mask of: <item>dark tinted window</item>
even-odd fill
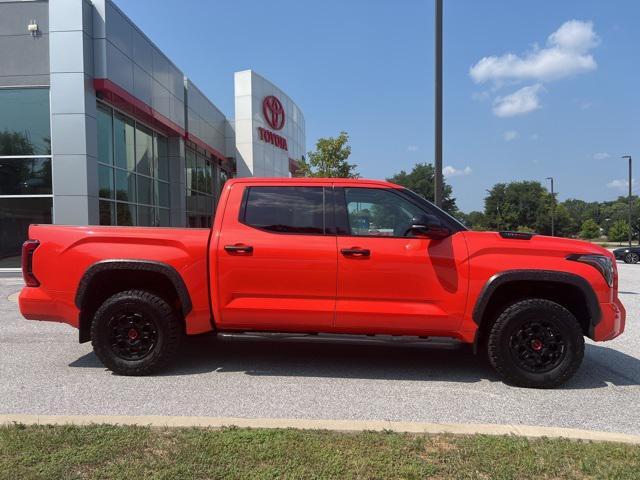
[[[51,153],[50,144],[49,89],[43,88],[23,88],[0,89],[0,155],[47,155]]]
[[[0,195],[31,195],[52,194],[51,159],[47,158],[0,158]]]
[[[251,187],[248,192],[244,219],[244,223],[254,227],[280,233],[313,234],[324,234],[323,187]]]

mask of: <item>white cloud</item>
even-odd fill
[[[610,158],[611,156],[609,153],[605,152],[598,152],[593,155],[593,158],[596,160],[604,160]]]
[[[610,182],[609,182],[605,185],[609,188],[611,188],[626,192],[628,190],[629,184],[628,179],[617,179]],[[637,185],[636,179],[632,179],[632,187]]]
[[[593,56],[588,52],[599,44],[599,38],[593,28],[593,23],[576,20],[569,20],[547,38],[547,47],[541,49],[536,46],[532,51],[520,56],[512,53],[508,53],[500,56],[489,56],[483,58],[470,68],[469,74],[476,83],[483,83],[489,81],[495,82],[531,80],[540,81],[553,81],[573,75],[587,72],[597,69],[597,64]]]
[[[458,176],[469,175],[473,172],[472,171],[471,167],[467,166],[465,168],[461,169],[456,169],[455,167],[451,166],[445,166],[443,169],[443,175],[446,177],[453,177]]]
[[[542,84],[537,84],[524,87],[508,95],[501,97],[496,97],[493,104],[493,111],[496,116],[501,117],[507,117],[525,114],[531,112],[540,108],[540,104],[538,96],[539,92],[544,90]]]
[[[407,151],[410,152],[414,152],[418,151],[419,147],[415,145],[408,145],[407,147]]]
[[[503,139],[508,142],[514,140],[519,137],[519,133],[517,131],[513,130],[508,130],[510,131],[505,131],[503,134]]]

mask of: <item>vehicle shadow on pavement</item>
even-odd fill
[[[390,342],[346,340],[339,341],[304,337],[292,339],[267,339],[251,337],[220,338],[210,335],[187,338],[171,367],[157,375],[162,376],[195,375],[210,373],[239,372],[255,376],[316,377],[362,379],[377,379],[474,383],[482,380],[501,381],[483,357],[474,355],[469,347],[458,344],[434,344],[423,342]],[[614,386],[640,385],[640,360],[611,348],[588,344],[586,349],[584,362],[579,372],[560,389],[590,389]],[[92,351],[73,362],[69,366],[89,368],[104,368]]]

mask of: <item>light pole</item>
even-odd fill
[[[555,220],[554,216],[555,212],[555,206],[554,185],[554,178],[552,177],[546,177],[547,180],[550,180],[551,192],[552,199],[551,214],[551,236],[554,236],[555,230],[555,224],[554,226]]]
[[[443,187],[442,164],[442,79],[443,35],[442,31],[443,19],[443,0],[435,0],[435,100],[434,157],[434,202],[438,207],[442,207]]]
[[[628,185],[629,183],[628,192],[628,201],[629,205],[628,218],[628,243],[630,248],[632,244],[632,225],[631,221],[632,215],[632,156],[628,155],[620,157],[624,159],[628,159]]]

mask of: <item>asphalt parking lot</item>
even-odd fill
[[[628,311],[627,329],[624,335],[613,341],[600,344],[588,344],[584,363],[575,377],[562,388],[546,391],[509,387],[500,382],[486,363],[473,356],[468,350],[457,346],[397,341],[391,343],[313,338],[216,338],[209,336],[192,338],[187,341],[177,363],[162,375],[138,378],[116,376],[104,369],[92,352],[90,344],[77,344],[77,331],[65,325],[23,320],[18,313],[15,296],[22,284],[21,278],[0,278],[0,414],[187,415],[191,416],[385,420],[448,423],[492,423],[568,427],[640,434],[640,265],[619,264],[621,297]]]

